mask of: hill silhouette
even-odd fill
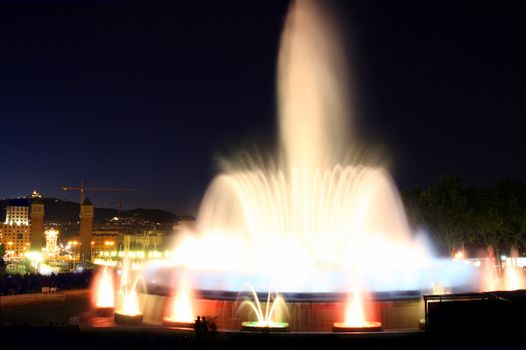
[[[42,198],[45,209],[45,221],[70,222],[75,222],[79,220],[79,203],[53,198]],[[187,215],[177,215],[168,211],[160,209],[153,209],[138,208],[129,210],[121,210],[120,217],[138,217],[145,220],[167,224],[173,223],[185,218],[194,218]],[[103,221],[118,216],[119,212],[117,209],[111,208],[95,207],[95,221]],[[6,208],[13,199],[0,199],[0,221],[4,222],[5,218]]]

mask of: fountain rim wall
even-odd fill
[[[310,293],[305,292],[297,293],[285,292],[279,294],[289,303],[302,303],[307,302],[314,303],[343,302],[346,300],[348,293],[322,293],[318,292]],[[239,291],[207,290],[201,290],[197,289],[193,291],[194,298],[207,300],[230,301],[239,301],[242,296],[252,296],[251,292],[247,290]],[[419,290],[412,290],[408,291],[370,292],[370,299],[375,302],[390,301],[401,301],[420,300],[425,293]],[[147,284],[147,294],[169,297],[173,288],[152,284]],[[260,301],[266,301],[269,292],[256,292]]]

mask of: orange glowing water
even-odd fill
[[[362,290],[355,287],[349,294],[347,299],[345,313],[345,319],[343,323],[339,324],[340,326],[356,328],[365,328],[377,322],[371,321],[371,316],[373,309],[373,305],[368,300],[367,294]]]
[[[516,249],[512,249],[510,256],[506,261],[506,265],[504,269],[504,278],[503,278],[506,290],[514,290],[525,289],[526,285],[525,272],[523,268],[517,266],[518,251]]]
[[[522,267],[517,266],[518,253],[516,249],[512,249],[509,258],[502,262],[502,268],[499,268],[495,257],[491,248],[488,248],[488,258],[482,265],[482,291],[486,291],[509,290],[507,291],[522,289],[526,289],[526,273]]]
[[[345,318],[345,324],[354,327],[359,327],[365,324],[366,321],[362,295],[359,291],[354,291],[348,298],[346,309]]]
[[[113,275],[111,271],[109,271],[106,265],[98,274],[95,280],[95,289],[94,287],[95,295],[95,303],[96,307],[101,308],[114,308],[114,288]]]
[[[170,309],[169,315],[166,319],[169,321],[178,322],[193,322],[195,318],[193,309],[191,288],[189,287],[189,283],[187,278],[183,275],[175,289],[174,295]]]

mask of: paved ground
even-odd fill
[[[88,291],[66,291],[52,294],[21,295],[2,297],[0,315],[0,323],[4,324],[23,323],[34,325],[49,325],[50,323],[57,324],[69,324],[70,321],[75,322],[74,318],[84,314],[90,309],[89,295]]]

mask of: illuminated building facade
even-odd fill
[[[130,234],[124,235],[122,241],[124,251],[125,250],[154,250],[161,249],[164,245],[165,239],[165,235],[159,232],[153,231],[146,231],[142,233]]]
[[[99,230],[92,230],[91,241],[89,244],[90,248],[90,256],[95,257],[100,255],[106,252],[117,251],[120,241],[121,234],[117,231]],[[66,243],[70,246],[73,255],[76,260],[80,260],[80,255],[82,251],[82,243],[81,236],[74,236]]]
[[[114,251],[118,250],[118,246],[120,242],[120,234],[118,231],[98,230],[94,230],[92,238],[92,256],[94,257],[100,255],[101,252],[107,252]]]
[[[0,224],[0,242],[6,247],[5,259],[13,259],[22,258],[25,252],[29,249],[30,243],[29,207],[27,200],[23,199],[11,200],[6,211],[6,219],[4,223]]]
[[[29,208],[27,200],[23,199],[16,199],[10,201],[9,205],[6,210],[6,218],[4,224],[9,225],[29,225]]]

